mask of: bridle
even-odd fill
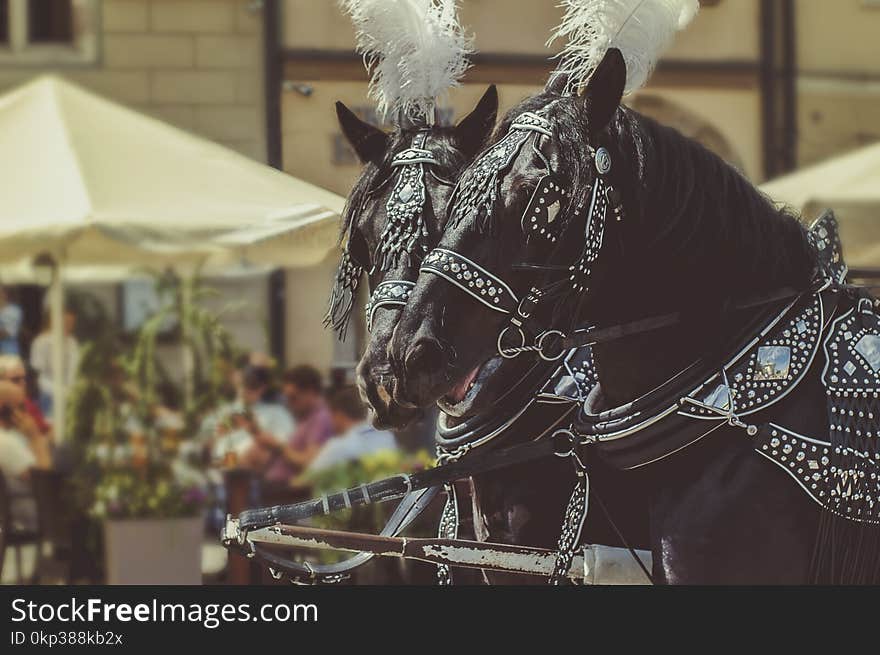
[[[427,147],[428,130],[420,130],[413,138],[412,145],[396,154],[391,162],[392,176],[396,173],[394,186],[386,202],[386,223],[370,263],[357,261],[351,254],[351,231],[338,269],[324,325],[331,325],[343,338],[360,282],[365,272],[388,271],[399,263],[402,258],[421,260],[427,251],[426,241],[429,235],[425,220],[425,213],[428,197],[426,178],[427,166],[440,166],[439,162]],[[403,279],[384,279],[373,288],[365,309],[367,331],[371,331],[376,313],[380,308],[406,305],[415,281]]]
[[[548,172],[539,181],[520,219],[524,239],[540,238],[552,246],[558,242],[570,221],[562,215],[562,205],[567,202],[571,220],[585,215],[584,245],[579,258],[568,266],[529,267],[549,270],[551,279],[544,287],[533,286],[521,299],[504,279],[462,254],[443,247],[434,248],[423,260],[419,271],[440,277],[462,290],[482,305],[509,318],[497,337],[496,347],[499,355],[509,359],[531,351],[546,361],[556,361],[565,356],[568,349],[562,344],[567,335],[560,329],[537,324],[537,310],[545,299],[584,293],[587,289],[594,264],[602,248],[609,209],[619,222],[623,216],[619,194],[610,182],[611,156],[605,147],[587,150],[597,173],[590,188],[588,203],[572,198],[570,192],[560,180],[541,148],[544,140],[553,136],[553,123],[541,114],[546,108],[539,113],[524,112],[513,121],[505,137],[492,146],[473,164],[474,172],[469,185],[458,181],[450,218],[452,226],[466,217],[478,217],[482,211],[489,223],[498,192],[500,175],[508,170],[517,154],[531,140],[534,151],[543,160]],[[533,342],[528,344],[527,331],[534,335]]]
[[[688,318],[678,311],[613,325],[576,326],[577,310],[570,312],[570,325],[542,323],[537,314],[549,299],[559,304],[569,300],[573,308],[589,289],[596,262],[603,247],[610,213],[616,223],[624,219],[621,195],[611,181],[612,159],[609,149],[588,147],[586,154],[593,163],[596,175],[588,188],[587,201],[573,198],[541,149],[543,140],[552,136],[553,123],[542,115],[549,106],[537,113],[525,112],[512,123],[506,136],[489,149],[472,165],[476,182],[468,188],[459,181],[453,200],[450,225],[481,211],[490,214],[497,196],[499,176],[508,170],[518,152],[532,138],[534,150],[544,162],[549,173],[541,177],[520,219],[523,237],[527,239],[534,235],[552,245],[557,243],[573,220],[584,217],[583,248],[573,263],[557,265],[526,264],[518,268],[547,272],[544,286],[532,286],[521,299],[503,278],[462,254],[445,247],[437,247],[425,256],[419,271],[441,277],[463,291],[483,306],[509,317],[496,338],[496,353],[507,360],[525,353],[534,353],[547,362],[558,361],[574,348],[590,346],[674,326]],[[727,311],[751,310],[796,297],[805,290],[784,287],[764,294],[738,299],[726,307]],[[562,203],[567,200],[569,217],[562,217]]]

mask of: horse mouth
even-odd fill
[[[481,394],[487,382],[496,372],[504,360],[499,356],[495,356],[476,366],[456,382],[452,389],[437,401],[437,405],[444,413],[456,417],[462,417],[471,413],[478,404]]]

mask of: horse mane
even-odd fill
[[[809,284],[817,266],[817,253],[808,238],[808,231],[788,207],[779,208],[737,169],[693,139],[685,137],[676,130],[626,108],[621,108],[610,128],[612,140],[620,144],[629,144],[632,178],[640,188],[636,190],[636,220],[653,238],[645,242],[645,248],[658,249],[670,258],[687,255],[705,271],[735,271],[738,289],[745,292],[757,290],[763,287],[789,285],[803,289]],[[656,207],[664,207],[663,216],[656,216],[652,210]],[[617,161],[626,162],[627,153],[617,153]]]

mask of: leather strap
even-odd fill
[[[580,330],[562,340],[562,348],[569,349],[614,341],[622,338],[673,326],[681,322],[685,315],[679,311],[655,316],[626,323],[603,327],[598,326]],[[740,311],[795,298],[804,292],[791,287],[783,287],[771,292],[751,297],[728,307],[728,311]]]
[[[435,248],[422,261],[420,271],[440,276],[461,289],[492,310],[505,314],[511,314],[515,311],[519,301],[512,289],[500,278],[461,254],[442,248]]]
[[[372,331],[372,325],[376,311],[382,307],[391,306],[405,306],[408,301],[411,292],[415,285],[415,282],[404,280],[385,280],[376,286],[365,308],[366,325],[368,333]]]

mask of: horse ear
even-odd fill
[[[498,96],[495,84],[489,86],[473,111],[462,119],[454,128],[457,141],[460,147],[469,158],[475,156],[480,150],[491,132],[496,120],[498,107]]]
[[[587,86],[584,96],[588,106],[588,117],[590,130],[594,135],[606,127],[613,117],[621,102],[626,82],[626,66],[622,53],[616,48],[610,48],[592,75]]]
[[[343,133],[348,141],[355,151],[362,163],[373,162],[380,160],[387,146],[388,140],[388,135],[378,128],[360,119],[341,102],[336,101],[336,110],[339,123]]]

